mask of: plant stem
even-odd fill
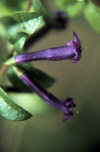
[[[0,74],[0,81],[3,77],[3,74],[5,71],[7,67],[8,66],[4,65],[1,67]]]
[[[32,0],[28,0],[28,5],[27,3],[26,11],[29,11],[30,8],[32,3]]]

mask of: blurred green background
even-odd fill
[[[80,38],[82,43],[82,58],[77,64],[73,64],[68,61],[53,62],[47,61],[38,61],[33,63],[34,66],[42,70],[57,79],[56,83],[48,90],[52,92],[57,96],[62,99],[68,97],[73,97],[77,106],[75,110],[74,115],[69,121],[63,122],[62,121],[63,114],[60,112],[44,104],[44,102],[40,100],[36,101],[32,101],[32,94],[25,94],[13,95],[13,98],[20,104],[35,115],[30,119],[22,122],[14,122],[6,120],[0,118],[0,152],[62,152],[88,152],[93,151],[100,152],[99,144],[100,146],[100,83],[100,72],[99,68],[100,64],[100,35],[91,29],[88,23],[82,17],[78,17],[75,19],[71,19],[69,23],[67,28],[63,30],[56,30],[54,29],[43,38],[36,42],[30,49],[30,51],[43,49],[53,47],[65,45],[68,41],[72,39],[72,31],[75,30]]]

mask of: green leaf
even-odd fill
[[[74,17],[80,14],[84,6],[85,2],[86,1],[80,0],[82,1],[74,0],[56,0],[56,3],[60,9],[61,9],[67,13],[69,17]]]
[[[46,11],[47,13],[47,11],[41,0],[32,0],[32,5],[34,10],[39,12],[43,14],[44,16]]]
[[[47,105],[49,104],[45,104],[43,100],[37,95],[32,93],[15,93],[9,92],[9,95],[15,100],[16,104],[17,104],[22,107],[33,115],[35,116],[36,115],[46,114],[46,115],[51,112],[53,112],[54,109],[51,107]]]
[[[9,120],[24,120],[29,119],[32,115],[28,112],[16,104],[5,92],[1,87],[0,90],[0,116],[5,118]]]
[[[28,37],[28,34],[27,34],[23,32],[17,32],[19,33],[12,34],[8,36],[8,39],[14,46],[15,51],[20,52],[20,51],[23,52],[21,51],[24,46],[25,42]]]
[[[4,16],[11,15],[16,12],[18,11],[22,11],[25,10],[27,3],[27,1],[25,0],[0,0],[0,17]]]
[[[97,6],[92,3],[90,2],[89,1],[84,11],[84,13],[85,17],[90,24],[92,28],[98,32],[100,32],[100,8],[99,7],[95,7]]]
[[[33,8],[35,11],[40,13],[40,15],[41,13],[43,17],[51,23],[54,23],[55,21],[52,15],[51,11],[50,11],[46,1],[41,0],[43,1],[39,0],[33,0],[32,3]]]
[[[22,64],[18,66],[20,69],[24,71],[24,74],[25,72],[32,81],[33,81],[33,80],[37,82],[41,87],[46,88],[50,87],[54,82],[55,80],[49,76],[45,73],[31,66],[31,64],[24,63],[26,64]],[[10,66],[8,69],[8,77],[11,82],[13,86],[21,91],[25,92],[29,92],[31,91],[19,78],[16,74],[13,68],[13,66]]]
[[[0,18],[0,22],[5,26],[6,34],[6,36],[10,42],[14,45],[14,47],[18,52],[19,53],[20,53],[26,40],[30,35],[34,33],[39,26],[42,21],[43,17],[38,13],[34,12],[18,12],[20,13],[16,13],[11,16],[3,17]]]

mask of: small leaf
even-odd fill
[[[99,7],[95,7],[97,6],[92,3],[90,2],[89,1],[84,11],[84,14],[87,20],[90,24],[92,28],[98,32],[100,32],[100,8]]]
[[[12,33],[10,32],[15,33],[20,32],[24,32],[28,34],[32,34],[37,28],[38,26],[41,22],[43,18],[39,13],[33,12],[19,12],[14,14],[11,16],[1,17],[0,19],[1,23],[3,23],[6,28],[8,28],[9,33]]]
[[[47,5],[47,2],[45,1],[37,0],[33,0],[32,3],[33,8],[35,11],[41,13],[39,14],[43,14],[42,15],[48,22],[53,23],[55,22],[54,17],[53,18],[52,14]]]
[[[22,11],[25,10],[27,3],[27,1],[25,0],[0,0],[0,17],[4,16],[11,15],[16,12],[18,11]]]
[[[26,64],[22,64],[18,66],[20,69],[24,71],[24,73],[27,73],[28,77],[32,80],[36,81],[41,87],[46,88],[50,87],[54,82],[55,80],[49,76],[45,73],[31,66],[31,64],[30,64],[24,63]],[[15,72],[13,68],[13,66],[12,66],[8,68],[8,77],[14,87],[20,90],[20,91],[29,92],[31,91],[18,77]]]
[[[6,94],[2,88],[0,88],[0,116],[1,116],[9,120],[24,120],[29,119],[32,115],[28,112],[19,106]]]
[[[5,26],[6,34],[5,36],[7,37],[9,41],[13,44],[15,49],[20,53],[20,50],[22,50],[24,44],[27,38],[32,34],[33,34],[38,27],[42,21],[43,17],[38,13],[34,12],[18,12],[20,13],[16,13],[11,16],[3,17],[0,18],[0,22]]]
[[[17,49],[19,53],[22,49],[28,36],[27,34],[23,32],[19,32],[19,33],[12,34],[8,36],[8,40],[14,45],[14,48],[17,52]]]

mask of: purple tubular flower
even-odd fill
[[[62,46],[54,48],[50,48],[48,49],[35,52],[30,53],[20,54],[14,57],[14,58],[13,62],[18,64],[31,61],[44,60],[51,60],[53,61],[64,60],[68,59],[72,61],[71,62],[75,63],[75,62],[79,61],[79,60],[81,56],[81,43],[76,33],[74,31],[73,33],[73,40],[69,42],[68,42],[66,46]]]
[[[49,92],[48,92],[43,88],[38,85],[34,80],[34,82],[29,79],[26,74],[22,74],[21,73],[20,78],[24,84],[25,84],[32,90],[40,96],[46,103],[59,110],[63,112],[64,114],[64,119],[62,120],[68,120],[70,117],[71,116],[73,115],[73,107],[75,107],[75,106],[74,102],[72,98],[68,98],[64,100],[60,100],[54,96],[54,95]]]

